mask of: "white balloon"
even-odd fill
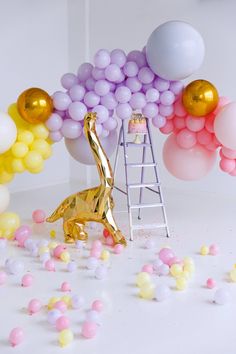
[[[9,204],[10,200],[10,197],[8,189],[5,185],[0,184],[0,214],[4,212],[7,208]]]
[[[81,135],[79,138],[75,139],[65,139],[65,144],[68,151],[73,158],[83,164],[88,165],[95,165],[95,161],[90,147],[84,135]],[[115,150],[117,145],[117,132],[115,131],[111,131],[113,132],[110,132],[109,136],[105,138],[100,138],[100,141],[108,157],[110,157]]]
[[[190,24],[180,21],[169,21],[161,25],[154,30],[148,40],[146,48],[146,54],[148,63],[153,72],[164,79],[171,80],[181,80],[193,74],[201,65],[204,59],[205,49],[204,42],[201,36]]]
[[[227,104],[223,107],[222,108],[216,116],[214,123],[214,129],[217,139],[226,147],[233,150],[236,150],[236,102],[232,102]]]
[[[2,112],[0,112],[0,154],[1,154],[7,151],[14,143],[16,139],[17,133],[17,129],[15,124],[11,117],[7,114]]]

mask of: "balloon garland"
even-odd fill
[[[0,112],[0,184],[9,183],[13,178],[15,173],[29,172],[38,173],[42,171],[45,159],[49,158],[52,152],[51,145],[65,138],[66,148],[75,159],[85,164],[93,164],[92,156],[87,155],[88,147],[83,135],[83,120],[86,113],[92,111],[97,113],[96,131],[104,145],[108,157],[114,151],[117,141],[116,131],[119,119],[129,119],[133,111],[141,113],[148,119],[164,134],[171,134],[166,141],[163,150],[163,159],[166,167],[173,176],[183,180],[196,180],[205,176],[212,168],[216,159],[216,152],[219,148],[221,170],[236,177],[236,102],[231,102],[225,97],[219,97],[215,86],[206,80],[196,80],[184,87],[182,80],[194,73],[200,66],[203,60],[205,50],[202,36],[190,25],[180,21],[170,21],[161,25],[154,30],[142,51],[134,50],[127,54],[121,49],[115,49],[110,52],[104,49],[97,50],[92,63],[83,63],[79,68],[77,74],[67,73],[61,77],[61,83],[64,90],[56,91],[51,97],[44,91],[38,88],[31,88],[23,92],[15,103],[9,107],[8,114]],[[4,197],[4,210],[7,203]]]

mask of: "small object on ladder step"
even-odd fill
[[[130,208],[133,209],[148,208],[159,207],[163,207],[163,203],[156,203],[154,204],[136,204],[130,205]]]
[[[131,188],[138,188],[147,187],[151,187],[160,186],[160,183],[158,182],[154,182],[152,183],[138,183],[130,184],[126,187]]]
[[[162,228],[166,228],[167,225],[165,224],[142,224],[144,225],[139,224],[135,224],[131,227],[135,230],[139,230],[152,229]]]
[[[152,167],[156,166],[156,163],[127,163],[126,166],[134,168],[137,167]]]

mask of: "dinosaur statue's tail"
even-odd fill
[[[56,221],[62,217],[65,211],[69,205],[68,199],[67,199],[63,201],[58,207],[46,220],[47,222],[52,223]]]

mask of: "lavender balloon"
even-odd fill
[[[131,91],[132,93],[137,92],[141,90],[142,86],[141,82],[139,81],[137,77],[131,77],[126,79],[126,85]]]
[[[138,79],[144,84],[149,84],[153,81],[155,76],[153,72],[152,72],[150,68],[146,67],[142,67],[139,72],[138,75]]]
[[[84,87],[80,84],[76,85],[74,85],[74,86],[70,88],[69,93],[70,97],[72,101],[78,101],[82,100],[84,96],[86,91]]]
[[[95,67],[94,69],[93,67],[92,73],[92,77],[96,80],[106,79],[105,78],[105,71],[104,69],[100,69]]]
[[[58,91],[53,94],[53,104],[55,108],[55,109],[60,110],[62,111],[67,109],[71,102],[71,100],[68,94],[65,93],[60,91]]]
[[[96,122],[100,124],[105,122],[109,117],[109,112],[107,108],[101,105],[98,105],[93,108],[93,112],[96,112],[97,114],[97,120]]]
[[[161,127],[165,126],[166,122],[166,118],[163,116],[159,114],[160,115],[155,116],[152,120],[153,125],[157,128],[163,128]]]
[[[126,55],[124,51],[120,49],[114,49],[111,53],[111,63],[114,64],[118,65],[121,68],[125,65],[126,61]]]
[[[154,87],[160,92],[168,90],[170,86],[170,82],[167,80],[162,79],[158,77],[158,78],[155,79],[154,83]]]
[[[133,93],[131,98],[130,101],[130,106],[134,109],[140,109],[144,108],[147,102],[146,103],[146,98],[144,94],[140,92],[136,92],[138,93]]]
[[[160,95],[158,90],[154,88],[149,88],[146,92],[146,98],[147,102],[157,102],[159,98]]]
[[[103,124],[103,128],[109,131],[111,131],[115,129],[116,129],[116,128],[118,124],[116,119],[114,118],[110,118],[105,122]]]
[[[95,93],[100,96],[104,96],[109,93],[110,89],[110,85],[109,82],[103,79],[101,80],[99,80],[95,83],[94,88]]]
[[[75,121],[71,119],[66,119],[63,123],[63,125],[61,129],[61,132],[65,138],[71,139],[75,139],[79,137],[81,135],[82,131],[82,127],[80,123]]]
[[[158,113],[158,108],[157,104],[153,103],[147,103],[143,109],[142,110],[143,115],[148,118],[150,118],[150,119],[155,117]]]
[[[63,136],[60,131],[56,131],[54,132],[50,132],[49,135],[50,140],[54,142],[60,142],[58,141],[62,140]]]
[[[106,68],[110,63],[111,61],[110,52],[105,49],[100,49],[102,50],[98,50],[94,57],[94,63],[97,68],[102,69]]]
[[[123,119],[127,119],[131,117],[132,113],[132,109],[130,105],[127,103],[121,103],[123,104],[119,104],[116,109],[116,113],[119,118],[123,120]]]
[[[87,92],[84,97],[84,103],[85,103],[87,107],[93,107],[98,105],[100,101],[100,97],[93,91],[89,91],[91,92]]]
[[[169,106],[173,104],[175,101],[175,96],[172,91],[167,90],[167,91],[162,92],[160,96],[160,103],[163,105]]]
[[[63,120],[60,115],[56,113],[52,113],[48,120],[47,119],[46,125],[49,130],[54,132],[55,131],[60,130],[62,126],[63,122]]]
[[[129,102],[129,101],[131,98],[131,92],[129,88],[125,86],[121,86],[117,88],[115,92],[115,96],[116,100],[120,103],[125,103]]]
[[[115,64],[110,64],[105,70],[105,75],[106,79],[112,82],[115,82],[119,80],[121,76],[121,71],[119,66]]]
[[[90,76],[91,78],[93,67],[93,65],[89,63],[84,63],[81,65],[80,66],[78,70],[78,78],[81,82],[86,81]]]
[[[86,115],[87,111],[87,107],[81,102],[72,102],[69,107],[68,110],[69,114],[72,119],[76,121],[80,121],[83,120],[85,115]]]
[[[134,50],[130,52],[127,57],[127,61],[133,61],[137,63],[135,64],[137,64],[139,68],[141,68],[147,65],[146,57],[144,53],[138,50]]]
[[[69,89],[73,86],[78,82],[78,79],[76,75],[72,73],[67,73],[63,75],[61,79],[61,83],[62,85],[65,89]]]
[[[139,69],[138,65],[134,62],[132,61],[130,61],[128,62],[124,65],[123,71],[124,73],[127,77],[135,77],[138,73]]]
[[[101,98],[101,104],[105,106],[108,109],[112,109],[116,108],[117,104],[118,104],[114,94],[110,92],[108,94],[102,97]]]

